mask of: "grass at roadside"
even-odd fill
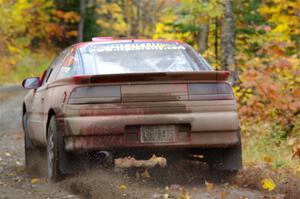
[[[3,84],[10,84],[21,83],[24,78],[28,77],[32,77],[41,76],[44,70],[48,67],[55,55],[54,50],[53,52],[41,49],[39,52],[31,52],[29,51],[24,53],[15,66],[11,67],[12,68],[8,71],[4,72],[4,74],[0,74],[0,85]]]
[[[286,133],[278,128],[272,128],[270,124],[261,122],[261,124],[251,124],[253,125],[248,124],[243,126],[244,130],[243,137],[243,155],[245,163],[254,163],[258,164],[267,163],[271,165],[275,168],[290,168],[298,170],[300,167],[300,161],[298,157],[293,158],[291,145],[290,147],[288,143],[288,139]]]
[[[300,184],[300,161],[299,157],[293,157],[292,148],[289,144],[289,136],[294,135],[296,132],[290,132],[288,133],[279,126],[275,124],[264,121],[258,122],[242,122],[243,150],[244,168],[235,179],[233,183],[237,184],[238,186],[255,189],[269,194],[279,194],[283,197],[277,197],[275,198],[290,199],[298,198],[300,192],[299,188]],[[274,183],[274,189],[268,191],[264,184],[265,179]]]

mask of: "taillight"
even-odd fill
[[[76,87],[76,88],[72,90],[69,100],[69,104],[79,104],[100,103],[108,103],[121,102],[121,95],[120,86],[92,86],[88,87]]]
[[[194,84],[189,84],[188,87],[189,100],[220,100],[233,99],[234,97],[232,89],[230,85],[226,83],[205,83],[199,84],[201,83],[196,83]]]

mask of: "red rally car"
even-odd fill
[[[157,153],[167,156],[173,154],[190,155],[204,154],[204,160],[214,168],[224,170],[237,171],[242,167],[241,150],[241,141],[236,102],[231,86],[227,80],[229,75],[228,71],[214,71],[210,65],[191,46],[177,41],[157,40],[117,40],[106,38],[98,38],[94,41],[76,44],[65,49],[52,63],[41,77],[28,78],[23,81],[23,88],[31,89],[25,98],[23,104],[23,118],[26,164],[28,168],[36,162],[34,156],[37,150],[47,149],[47,170],[49,179],[55,181],[64,173],[68,173],[77,157],[83,154],[93,154],[101,152],[118,157],[125,155],[141,155]]]

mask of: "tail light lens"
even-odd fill
[[[76,87],[71,93],[69,100],[69,104],[86,104],[91,103],[89,104],[98,103],[110,103],[121,102],[121,91],[120,86],[91,86],[89,87]]]
[[[189,100],[221,100],[234,99],[234,97],[232,89],[230,85],[226,83],[208,83],[200,84],[196,83],[194,84],[189,84],[188,87],[189,96]]]

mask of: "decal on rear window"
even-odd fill
[[[125,44],[115,44],[99,45],[91,46],[89,50],[89,52],[100,52],[119,51],[129,51],[148,50],[183,50],[186,48],[183,46],[174,44],[162,43],[127,43]]]

